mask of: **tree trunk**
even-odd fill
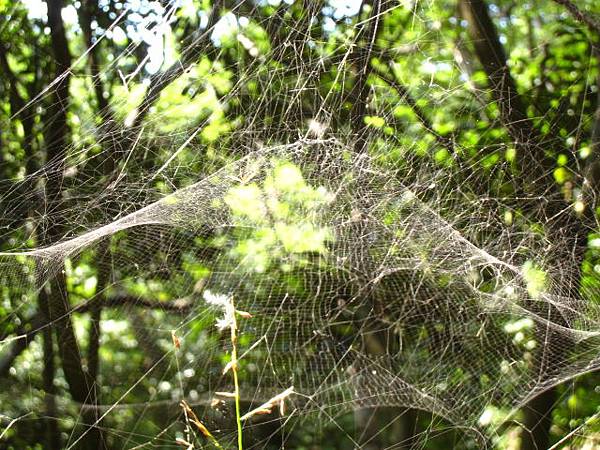
[[[523,173],[530,173],[530,185],[524,187],[525,193],[546,199],[548,192],[558,195],[552,173],[555,164],[551,156],[546,153],[546,149],[554,147],[563,148],[559,143],[549,141],[536,129],[527,114],[525,103],[519,94],[507,63],[507,58],[494,24],[489,14],[487,5],[484,0],[459,0],[460,13],[468,22],[468,28],[476,54],[487,76],[493,98],[499,108],[501,121],[515,143],[519,157],[518,162]],[[571,262],[570,270],[564,270],[556,273],[564,274],[562,283],[574,297],[578,296],[578,282],[572,282],[580,277],[580,268],[587,244],[587,230],[580,219],[564,211],[569,205],[559,198],[527,212],[533,220],[539,220],[547,225],[549,234],[573,233],[572,247],[565,246],[555,260],[561,260],[563,266]],[[553,408],[556,395],[556,387],[551,387],[529,402],[523,409],[524,414],[521,450],[542,450],[548,447]],[[560,337],[538,325],[536,335],[545,335],[546,348],[541,350],[546,353],[534,370],[537,377],[546,378],[554,363],[564,359],[568,345],[559,346],[556,341]],[[541,316],[561,324],[563,320],[557,307],[547,305],[548,310],[541,312]],[[593,220],[592,216],[586,219]],[[552,350],[558,348],[563,350]]]
[[[350,58],[349,58],[357,73],[350,95],[352,106],[350,117],[351,126],[354,133],[355,145],[355,153],[361,153],[366,152],[367,138],[367,127],[364,121],[367,110],[370,85],[367,82],[372,69],[370,63],[373,47],[375,42],[386,0],[375,0],[371,3],[370,1],[363,0],[358,16],[359,20],[366,5],[371,6],[371,14],[368,20],[357,35],[358,40],[363,40],[363,44],[358,42]]]
[[[364,153],[368,151],[367,147],[369,130],[364,120],[367,114],[370,89],[368,79],[373,71],[371,64],[372,53],[378,33],[382,29],[383,15],[390,2],[386,0],[363,0],[358,16],[359,21],[366,5],[371,7],[370,16],[357,36],[359,41],[349,59],[356,73],[356,77],[349,96],[352,106],[350,113],[350,123],[354,138],[354,152],[359,153]],[[396,448],[400,449],[407,448],[414,433],[416,424],[414,411],[409,409],[374,407],[358,408],[354,413],[354,417],[356,440],[362,450],[376,450],[387,447],[391,444]],[[386,333],[376,332],[367,332],[364,336],[363,348],[366,354],[375,358],[385,358],[388,353]],[[368,256],[364,255],[364,261],[368,261]]]
[[[45,131],[46,157],[47,163],[53,166],[52,176],[46,180],[46,211],[49,218],[41,237],[42,245],[49,245],[59,240],[63,232],[59,219],[62,206],[62,195],[63,175],[67,153],[69,130],[67,115],[69,100],[69,92],[71,57],[61,14],[63,6],[62,0],[47,0],[48,10],[48,25],[50,29],[52,49],[56,67],[54,93],[48,108],[48,115],[50,122],[46,124]],[[57,336],[58,348],[64,374],[73,400],[83,404],[96,403],[94,385],[83,368],[79,347],[69,313],[70,308],[65,275],[61,269],[49,282],[49,286],[40,292],[40,300],[48,312],[48,318],[51,322]],[[83,430],[84,435],[79,441],[79,448],[96,449],[102,441],[99,430],[94,424],[83,424],[88,426]]]
[[[52,332],[51,326],[42,328],[43,367],[42,376],[42,385],[44,393],[45,412],[46,416],[43,420],[45,429],[44,444],[46,448],[53,450],[59,450],[61,446],[61,440],[57,421],[56,388],[54,383],[56,371]],[[13,73],[9,65],[5,47],[0,42],[0,66],[9,83],[10,102],[12,114],[20,118],[24,132],[23,148],[27,159],[26,174],[32,174],[35,170],[33,150],[34,135],[34,114],[31,108],[21,96],[17,87],[18,83],[17,77]],[[11,346],[7,356],[0,361],[0,376],[6,375],[18,355],[27,347],[34,336],[29,338],[16,340]],[[48,304],[42,293],[38,297],[38,308],[44,318],[41,322],[49,322]]]
[[[549,431],[552,424],[552,413],[557,396],[556,393],[556,388],[552,388],[531,399],[523,409],[524,416],[523,425],[521,432],[521,441],[520,450],[546,450],[549,446]]]
[[[52,328],[49,326],[45,326],[42,331],[43,359],[44,363],[42,376],[44,395],[46,418],[44,418],[45,428],[45,444],[49,450],[59,450],[62,448],[60,434],[58,427],[58,414],[56,402],[56,395],[57,391],[54,382],[56,374],[55,365],[55,360],[52,336]],[[40,292],[38,296],[38,307],[46,320],[49,320],[49,311],[47,297]]]

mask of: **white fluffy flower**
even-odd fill
[[[221,294],[215,294],[211,292],[211,291],[207,289],[203,293],[204,300],[211,305],[218,306],[224,308],[232,302],[229,296]]]
[[[234,325],[235,323],[232,319],[232,317],[226,315],[222,318],[217,319],[216,323],[216,327],[221,331],[223,331],[227,329],[231,329]]]
[[[217,319],[216,326],[221,331],[232,328],[236,326],[235,315],[235,308],[231,296],[219,294],[215,294],[208,290],[205,290],[203,296],[206,302],[211,305],[216,306],[222,309],[224,314],[222,318]]]

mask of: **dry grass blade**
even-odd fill
[[[180,405],[185,412],[189,420],[196,426],[203,436],[210,440],[217,448],[221,449],[221,446],[213,435],[199,419],[185,400],[180,401]]]
[[[284,406],[283,406],[285,399],[294,393],[294,387],[292,386],[281,393],[275,396],[263,404],[247,413],[241,417],[241,420],[246,420],[256,415],[270,414],[275,406],[279,406],[282,414],[285,410]]]

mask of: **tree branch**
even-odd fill
[[[418,105],[406,87],[392,75],[391,76],[378,69],[372,69],[374,74],[396,91],[399,96],[411,109],[423,127],[434,136],[438,144],[446,148],[450,153],[454,153],[455,150],[452,139],[441,135],[433,128],[433,124],[422,109]]]
[[[83,314],[90,312],[98,306],[105,308],[117,308],[128,307],[141,308],[151,310],[158,310],[180,315],[184,315],[188,314],[193,310],[194,304],[193,299],[183,298],[168,302],[145,299],[127,295],[119,296],[105,299],[100,293],[91,299],[79,305],[75,306],[65,313],[68,316],[75,313]],[[39,332],[49,327],[53,322],[46,319],[42,313],[37,313],[32,316],[21,329],[28,327],[30,331],[22,332],[12,344],[7,352],[0,359],[0,377],[5,377],[8,373],[15,360],[28,346]]]
[[[552,0],[556,3],[566,8],[573,17],[577,20],[585,24],[593,30],[600,35],[600,21],[582,11],[574,4],[569,0]]]
[[[463,16],[467,21],[475,52],[488,78],[492,94],[499,109],[501,121],[516,145],[518,150],[521,155],[520,162],[523,169],[532,171],[538,180],[545,179],[551,172],[554,166],[554,160],[545,154],[544,138],[534,126],[527,114],[525,103],[519,93],[507,63],[507,57],[501,43],[495,26],[489,15],[487,5],[483,0],[462,0],[458,3]]]
[[[199,30],[192,39],[193,44],[183,52],[181,58],[167,69],[152,76],[147,90],[143,99],[138,107],[138,112],[134,120],[131,128],[136,129],[141,125],[147,113],[151,107],[158,99],[162,91],[176,79],[186,72],[189,68],[196,60],[201,49],[210,43],[210,39],[211,33],[219,19],[219,13],[224,0],[215,0],[208,18],[208,22],[205,30]]]
[[[352,101],[352,107],[350,115],[350,122],[355,135],[355,153],[361,153],[366,151],[366,138],[367,140],[366,125],[364,122],[364,117],[366,113],[369,93],[369,86],[367,81],[372,69],[370,61],[380,23],[382,18],[383,6],[384,0],[375,0],[371,6],[371,15],[361,29],[361,33],[364,33],[365,46],[361,46],[357,43],[352,56],[350,59],[358,73],[349,96]],[[370,4],[365,0],[363,0],[358,16],[359,20],[366,4]]]
[[[585,183],[583,191],[585,201],[591,205],[597,205],[598,193],[600,189],[600,74],[596,80],[597,92],[596,109],[594,113],[594,119],[591,132],[591,143],[590,147],[591,151],[585,166]],[[597,61],[598,70],[600,68],[600,47],[594,47],[594,55]]]

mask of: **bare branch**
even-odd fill
[[[218,21],[222,0],[216,0],[213,4],[208,20],[208,23],[205,30],[199,31],[193,38],[193,43],[182,55],[180,59],[163,72],[160,72],[151,77],[150,84],[143,99],[138,108],[138,113],[132,125],[132,129],[137,129],[143,121],[149,109],[158,99],[162,91],[176,79],[186,72],[193,63],[197,60],[199,50],[209,44],[212,30]]]
[[[452,139],[441,135],[433,128],[433,124],[422,109],[418,105],[406,87],[393,76],[391,76],[378,69],[373,69],[373,73],[396,91],[400,98],[409,106],[424,128],[433,135],[438,143],[452,153],[455,151]]]
[[[583,12],[574,4],[569,0],[554,0],[554,2],[566,8],[573,17],[577,20],[585,24],[593,30],[600,35],[600,21],[596,19],[590,15]]]

